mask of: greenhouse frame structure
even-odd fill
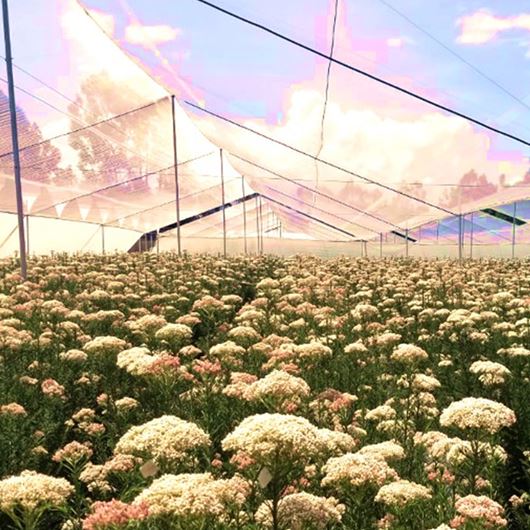
[[[276,252],[283,254],[303,252],[325,255],[345,254],[368,257],[403,256],[434,256],[464,259],[484,256],[517,257],[526,255],[529,243],[530,197],[525,186],[509,186],[469,202],[460,196],[457,207],[448,207],[433,198],[410,191],[410,187],[391,184],[363,174],[283,138],[277,138],[251,125],[178,96],[157,84],[157,97],[143,96],[138,105],[128,105],[125,110],[88,120],[73,119],[69,128],[60,134],[36,139],[16,130],[25,127],[23,107],[17,107],[17,96],[35,98],[34,94],[16,85],[13,72],[7,0],[2,0],[6,56],[8,97],[0,117],[11,130],[11,145],[4,140],[0,153],[2,176],[0,194],[0,254],[20,253],[22,277],[26,270],[26,255],[54,251],[157,251],[164,250],[217,252],[221,254]],[[57,166],[49,152],[65,141],[79,149],[92,141],[94,160],[85,174],[100,176],[97,160],[110,161],[104,169],[114,176],[103,183],[87,178],[73,186],[58,184]],[[386,208],[368,207],[362,196],[343,196],[302,177],[315,169],[326,185],[340,176],[379,191]],[[138,128],[151,153],[137,155],[129,145]],[[273,153],[264,159],[237,147],[241,138],[250,138],[255,151]],[[130,61],[139,79],[154,83],[146,73],[123,54],[124,61]],[[206,118],[221,128],[212,132],[202,127]],[[55,176],[41,178],[47,171]],[[87,24],[94,23],[87,15]]]

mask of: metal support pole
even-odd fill
[[[474,212],[472,212],[471,214],[471,218],[470,237],[470,259],[474,258],[473,257],[473,245],[474,225]]]
[[[177,228],[177,243],[178,255],[181,256],[181,241],[180,218],[180,192],[179,183],[178,162],[177,139],[176,127],[175,104],[175,96],[171,95],[172,114],[173,136],[174,167],[175,181],[176,216]]]
[[[24,216],[23,195],[21,181],[20,155],[19,150],[14,82],[11,45],[9,21],[8,0],[2,0],[4,37],[5,43],[6,65],[6,69],[8,81],[8,91],[11,126],[11,135],[13,155],[14,170],[16,197],[19,239],[20,259],[21,275],[24,280],[27,278],[27,261],[24,222]]]
[[[406,243],[406,256],[408,259],[409,255],[409,239],[408,234],[409,232],[408,227],[405,231]]]
[[[516,216],[516,202],[514,202],[513,207],[513,214],[512,235],[512,245],[511,256],[513,260],[515,257],[515,250],[516,230],[516,226],[515,222]]]
[[[463,238],[464,234],[463,229],[463,221],[462,214],[459,214],[458,219],[458,261],[462,261],[462,253],[464,240]]]
[[[29,222],[29,215],[26,215],[26,252],[29,257],[30,251],[30,241]]]
[[[245,256],[248,252],[247,243],[247,220],[246,201],[244,200],[245,196],[245,185],[244,178],[242,175],[241,179],[242,187],[243,209],[243,220],[244,242],[244,250]]]
[[[383,235],[384,234],[380,233],[380,250],[379,255],[380,253],[380,258],[384,257],[383,256]]]
[[[361,258],[364,257],[364,247],[362,239],[360,242],[360,256]]]
[[[259,254],[260,241],[259,240],[259,201],[257,195],[255,201],[256,221],[256,239],[257,249],[256,254]]]
[[[260,225],[259,238],[260,245],[259,252],[261,254],[263,254],[263,225],[262,204],[262,199],[260,195],[259,200],[259,220],[260,218],[259,227]]]
[[[159,255],[160,251],[160,234],[159,229],[157,229],[156,238],[156,248],[157,256]]]
[[[102,223],[101,228],[101,232],[102,240],[101,238],[102,250],[102,254],[105,254],[105,235],[104,226]]]
[[[222,212],[223,236],[223,254],[226,259],[227,253],[226,228],[226,222],[225,199],[224,174],[223,154],[223,150],[220,148],[220,170],[221,178]]]

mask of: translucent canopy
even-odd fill
[[[286,240],[296,252],[296,241],[329,241],[367,252],[360,243],[395,245],[400,253],[405,245],[511,245],[526,242],[530,180],[528,168],[530,108],[517,88],[529,74],[519,70],[517,87],[505,75],[501,84],[486,70],[492,58],[468,51],[474,3],[466,1],[456,23],[440,12],[439,31],[448,33],[439,38],[424,29],[435,14],[420,6],[411,14],[398,1],[392,10],[385,2],[293,1],[289,3],[225,0],[219,3],[224,13],[194,0],[182,2],[135,0],[55,0],[19,0],[10,7],[24,205],[30,231],[30,249],[37,251],[36,241],[51,240],[41,248],[80,250],[102,247],[126,250],[143,234],[164,233],[165,245],[172,245],[178,216],[183,239],[245,239],[247,250],[260,237]],[[5,76],[0,79],[0,211],[4,213],[1,253],[16,250],[16,211],[10,119]],[[86,225],[87,237],[70,237],[69,228]]]

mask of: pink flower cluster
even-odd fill
[[[458,499],[455,504],[455,508],[458,514],[451,522],[451,528],[459,528],[470,522],[479,522],[485,528],[495,528],[507,526],[507,521],[504,517],[504,510],[502,506],[487,496],[468,495]]]
[[[162,355],[153,362],[148,369],[148,373],[157,374],[168,371],[173,371],[177,372],[181,364],[179,358],[174,356],[168,355]]]
[[[65,388],[61,385],[55,380],[51,378],[43,380],[41,384],[41,389],[44,395],[51,397],[55,397],[64,398]]]
[[[92,509],[92,514],[87,517],[83,522],[82,530],[102,530],[108,527],[112,527],[120,525],[125,525],[133,520],[141,520],[146,518],[149,514],[148,506],[142,503],[136,504],[128,504],[115,499],[105,502],[99,501],[94,503]]]

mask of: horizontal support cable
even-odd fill
[[[353,211],[374,219],[384,224],[400,229],[402,228],[387,220],[369,212],[363,210],[320,191],[306,185],[302,184],[296,179],[292,179],[249,160],[229,152],[230,156],[231,156],[280,178],[318,195],[350,209]],[[375,233],[379,233],[379,231],[375,231],[358,223],[353,223],[367,230],[372,231]]]
[[[259,194],[253,193],[226,203],[223,206],[222,204],[199,213],[184,219],[179,222],[175,222],[164,226],[164,227],[159,228],[158,233],[163,233],[172,230],[178,227],[187,225],[219,212],[223,210],[237,205],[243,202],[256,198]],[[145,234],[147,235],[158,232],[156,230],[155,230]]]
[[[416,202],[451,215],[456,215],[456,213],[443,207],[431,203],[423,199],[411,195],[405,192],[396,189],[382,183],[361,175],[331,162],[322,159],[279,140],[273,138],[224,116],[207,109],[201,107],[188,101],[184,101],[185,104],[199,111],[252,133],[266,140],[282,146],[292,151],[311,159],[322,163],[332,168],[374,184],[379,187],[396,194],[407,198]]]
[[[412,241],[410,242],[414,242],[418,241],[416,239],[411,237],[406,234],[404,234],[394,230],[393,229],[390,233],[399,237],[405,240]]]
[[[277,204],[283,208],[287,209],[296,213],[304,217],[308,218],[312,220],[336,231],[344,234],[356,240],[360,240],[355,235],[345,230],[335,226],[320,219],[304,212],[300,211],[277,200],[265,195],[261,194],[260,195],[262,198],[273,203]]]
[[[127,215],[119,217],[111,221],[106,223],[106,225],[113,225],[121,220],[123,220],[151,211],[173,204],[176,200],[176,198],[171,199],[171,200],[164,202]],[[196,196],[211,190],[215,188],[219,187],[219,183],[214,185],[181,197],[179,198],[182,200],[191,197]],[[240,177],[235,177],[229,180],[225,183],[232,182]]]
[[[340,216],[331,212],[329,212],[323,209],[305,202],[297,198],[285,193],[278,190],[277,189],[267,185],[264,186],[271,192],[276,193],[294,201],[298,203],[313,209],[335,218],[346,223],[350,225],[353,224],[371,232],[379,234],[379,232],[365,227]]]
[[[138,111],[146,109],[156,105],[168,97],[160,98],[160,99],[142,106],[124,112],[85,126],[63,133],[23,147],[18,150],[21,152],[36,147],[40,146],[49,142],[74,134],[111,121],[120,118]],[[10,156],[14,153],[11,151],[1,154],[0,155],[0,159]],[[17,89],[27,94],[40,100],[42,99],[39,98],[21,88],[17,87]],[[5,81],[4,79],[0,78],[0,80]],[[45,100],[41,100],[46,103]]]
[[[469,115],[462,113],[428,98],[424,97],[401,86],[374,75],[366,71],[334,58],[327,54],[293,39],[268,27],[237,14],[206,0],[194,0],[233,18],[263,31],[291,44],[349,70],[379,83],[383,85],[436,108],[457,116],[495,133],[511,139],[526,146],[530,146],[530,142],[512,134],[492,126]]]
[[[146,178],[153,175],[159,174],[160,172],[168,170],[175,166],[171,165],[170,166],[146,173],[142,175],[103,187],[96,190],[79,195],[44,208],[39,209],[34,213],[39,213],[48,210],[57,206],[65,205],[73,201],[91,196],[95,194],[99,193],[139,180]],[[212,155],[213,152],[198,156],[192,159],[187,160],[178,164],[179,166],[187,164]]]

